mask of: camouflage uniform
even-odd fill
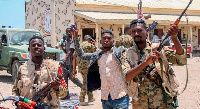
[[[36,71],[34,62],[30,59],[29,60],[19,67],[19,70],[17,78],[15,81],[13,88],[13,94],[16,95],[24,96],[26,98],[31,99],[38,90],[43,88],[43,87],[49,83],[57,77],[58,71],[59,63],[53,60],[49,59],[44,60],[42,66],[41,64],[41,69],[40,71]],[[51,105],[52,109],[56,109],[60,108],[59,104],[59,98],[57,97],[62,97],[66,96],[67,92],[66,88],[60,85],[59,88],[59,90],[57,91],[52,88],[50,93],[52,97],[52,100],[48,100],[48,99],[46,96],[45,98],[40,101]],[[37,82],[37,83],[35,82],[36,80]],[[51,72],[48,72],[49,71]]]
[[[133,109],[148,109],[150,108],[155,109],[159,108],[160,109],[164,109],[169,108],[167,109],[175,108],[172,106],[173,102],[173,98],[166,94],[167,101],[166,99],[165,101],[163,96],[164,96],[162,92],[163,91],[161,87],[162,87],[162,80],[159,74],[160,74],[160,72],[154,73],[154,75],[149,76],[147,72],[144,68],[143,71],[133,80],[139,83],[138,92],[138,99],[132,103],[134,104],[132,105]],[[147,46],[144,50],[139,50],[136,45],[135,45],[129,49],[127,55],[128,61],[129,61],[132,68],[143,62],[151,51],[153,47],[154,44],[152,44],[149,42],[148,41]],[[168,47],[164,47],[162,51],[163,55],[165,55],[167,58],[166,62],[167,61],[177,65],[184,65],[186,62],[186,55],[180,55],[176,54],[173,50],[168,49]],[[159,66],[154,66],[154,64],[150,64],[149,67],[157,67]],[[166,100],[168,104],[166,108]],[[151,78],[156,78],[154,79],[149,79]]]
[[[133,46],[133,40],[131,36],[129,35],[121,35],[123,36],[119,36],[116,40],[115,46],[118,47],[123,45],[124,47],[129,48]]]
[[[89,101],[93,99],[93,95],[92,92],[89,92],[87,93],[87,76],[89,61],[85,60],[81,60],[79,57],[77,60],[78,70],[81,74],[83,79],[83,86],[81,88],[80,96],[79,98],[80,102],[84,102],[85,100],[86,93],[88,94],[88,101]],[[83,41],[81,44],[81,46],[84,52],[87,53],[92,53],[96,51],[96,47],[87,41]]]

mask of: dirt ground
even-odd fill
[[[179,106],[179,108],[177,109],[200,109],[200,68],[199,70],[200,64],[200,58],[196,57],[194,58],[188,58],[189,79],[189,81],[187,85],[187,89],[182,94],[178,96]],[[4,71],[0,71],[0,99],[2,99],[2,96],[5,97],[9,95],[11,95],[12,83],[13,83],[12,80],[11,75],[7,73]],[[186,77],[186,67],[184,66],[173,66],[174,69],[181,86],[180,90],[182,90],[185,85]],[[78,109],[102,109],[101,102],[100,98],[101,100],[100,90],[98,90],[93,93],[96,100],[95,102],[89,103],[89,106],[79,106]],[[70,81],[69,86],[70,93],[76,93],[80,94],[80,88],[75,85]],[[4,102],[0,104],[0,108],[2,106],[12,109],[16,108],[13,105],[12,107],[12,102],[8,101],[9,102]],[[77,76],[77,77],[81,79],[82,81],[82,79],[79,73]],[[131,109],[131,104],[130,107]],[[87,102],[87,99],[86,100]]]

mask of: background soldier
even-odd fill
[[[173,99],[175,100],[176,97],[172,98],[163,90],[162,81],[160,74],[160,70],[154,70],[159,66],[155,66],[154,62],[158,62],[157,59],[161,58],[161,61],[166,62],[169,67],[168,61],[174,64],[179,65],[184,65],[186,61],[186,55],[184,55],[184,50],[181,45],[177,37],[178,30],[178,26],[173,24],[169,27],[168,34],[170,34],[175,46],[176,50],[176,52],[168,49],[164,47],[161,53],[155,50],[157,48],[153,49],[153,44],[150,43],[146,41],[146,40],[148,33],[145,21],[141,19],[136,19],[132,21],[130,25],[131,29],[131,34],[133,38],[135,43],[133,47],[132,47],[128,50],[127,57],[133,69],[130,70],[133,72],[128,73],[126,77],[127,77],[127,81],[131,81],[133,79],[139,83],[140,84],[138,88],[138,100],[133,103],[133,108],[140,109],[148,109],[150,108],[157,109],[155,108],[166,109],[176,108],[173,102]],[[148,67],[149,69],[153,68],[152,72],[148,72]],[[170,72],[174,75],[174,71]],[[166,60],[162,58],[166,57]],[[165,71],[168,72],[168,70]]]
[[[74,44],[71,32],[71,28],[67,28],[66,31],[66,36],[64,35],[66,37],[63,37],[63,42],[64,40],[63,45],[61,42],[61,48],[65,54],[64,66],[62,67],[64,68],[63,71],[65,73],[69,73],[64,77],[67,84],[68,86],[68,78],[75,84],[79,87],[81,88],[82,86],[82,84],[78,78],[74,77],[73,77],[72,73],[73,67],[72,63],[73,59],[74,48]],[[63,98],[62,99],[62,100],[69,99],[70,99],[69,92],[68,92],[67,96]],[[69,70],[69,72],[66,72],[66,70]]]
[[[93,98],[93,96],[92,92],[87,92],[87,77],[88,69],[89,61],[80,59],[81,58],[77,58],[78,71],[81,73],[83,80],[83,87],[82,85],[79,99],[80,103],[81,106],[85,106],[88,105],[85,101],[86,92],[88,95],[88,102],[92,102],[96,99]],[[91,53],[95,52],[97,48],[96,48],[95,44],[95,40],[92,39],[90,35],[85,35],[84,37],[84,41],[80,44],[82,48],[85,53]],[[73,70],[75,72],[74,70],[76,70],[76,67],[73,67]],[[73,66],[75,66],[74,64]],[[76,54],[75,55],[76,57]]]
[[[57,109],[61,106],[59,106],[59,101],[58,97],[62,97],[66,96],[67,92],[66,88],[65,87],[60,85],[61,84],[61,80],[57,78],[58,72],[59,63],[53,60],[49,59],[43,59],[44,52],[45,48],[44,45],[44,41],[42,37],[40,36],[33,36],[29,41],[29,47],[28,49],[30,53],[30,59],[22,65],[19,68],[19,70],[17,78],[14,83],[13,90],[13,94],[16,95],[24,96],[26,98],[31,99],[34,95],[35,93],[41,89],[46,85],[51,82],[55,84],[56,84],[51,90],[49,95],[53,99],[49,99],[49,97],[46,97],[43,99],[40,100],[44,103],[50,104],[52,109]]]
[[[128,25],[124,27],[124,34],[118,37],[116,41],[115,46],[118,47],[123,45],[124,47],[129,48],[133,46],[133,38],[129,35],[131,35],[130,30],[130,26]]]

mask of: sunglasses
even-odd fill
[[[100,32],[102,33],[112,33],[112,29],[105,29]]]
[[[130,25],[137,24],[137,23],[141,23],[146,25],[145,21],[142,19],[134,19],[136,20],[132,20],[130,23]]]

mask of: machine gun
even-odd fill
[[[49,101],[50,100],[52,99],[50,93],[51,88],[52,88],[56,85],[58,85],[54,82],[51,82],[45,86],[37,92],[35,94],[32,98],[32,101],[37,101],[35,102],[39,101],[47,96]],[[60,79],[67,75],[69,71],[70,70],[64,69],[68,72],[64,74],[61,75],[63,76],[57,77]],[[59,73],[63,71],[62,70],[60,67],[58,70]]]

